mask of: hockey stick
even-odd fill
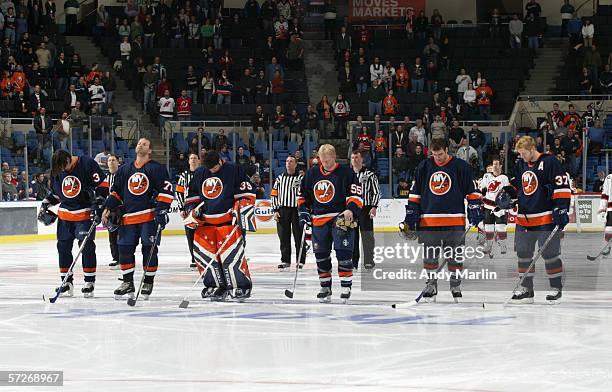
[[[130,306],[135,306],[141,292],[143,286],[147,271],[155,250],[157,246],[158,241],[162,231],[162,226],[158,225],[156,234],[154,240],[153,247],[152,245],[151,250],[149,253],[147,262],[144,267],[143,275],[141,279],[139,287],[137,292],[135,298],[128,298],[127,303]]]
[[[56,289],[56,293],[53,297],[47,298],[43,293],[43,300],[51,303],[55,303],[60,296],[61,290],[65,285],[75,266],[84,249],[85,246],[91,235],[95,230],[98,224],[98,220],[93,220],[90,228],[87,233],[87,234],[81,244],[78,252],[62,281],[61,285]]]
[[[609,255],[610,251],[610,247],[612,246],[612,240],[608,240],[604,246],[599,252],[598,254],[594,256],[588,255],[586,256],[587,260],[593,262],[593,261],[597,261],[601,258],[606,256]]]
[[[210,267],[212,263],[219,255],[229,240],[234,234],[237,229],[238,229],[238,225],[235,225],[231,232],[228,235],[223,243],[219,248],[215,254],[214,259],[209,262],[206,266],[202,265],[196,258],[196,262],[201,265],[199,266],[205,267],[196,280],[190,289],[193,290],[197,286]],[[179,308],[183,308],[183,309],[188,307],[190,302],[187,298],[187,294],[183,299],[179,305]]]
[[[299,253],[296,261],[296,265],[294,278],[292,288],[291,290],[287,289],[285,291],[285,296],[289,298],[293,298],[295,290],[296,290],[296,285],[299,269],[300,271],[300,264],[303,251],[305,247],[305,238],[307,225],[304,225],[303,232],[301,240]]]
[[[513,293],[517,290],[519,286],[521,286],[528,274],[532,269],[535,265],[535,262],[540,258],[550,242],[559,230],[559,226],[555,226],[554,228],[541,247],[539,247],[538,251],[534,257],[532,257],[530,264],[526,272],[522,275],[512,291]],[[512,298],[512,296],[502,304],[502,308],[504,308],[508,305]],[[484,303],[483,306],[484,308]]]
[[[393,304],[391,306],[392,308],[397,309],[408,308],[416,306],[420,301],[424,295],[432,285],[434,281],[432,278],[426,285],[425,287],[419,294],[415,299],[409,302]],[[436,276],[444,268],[448,261],[446,258],[442,263],[436,271]],[[462,241],[469,232],[473,226],[469,225],[462,235]]]

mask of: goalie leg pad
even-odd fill
[[[219,246],[222,242],[218,243],[216,235],[216,227],[210,226],[201,226],[197,228],[194,238],[194,255],[197,261],[197,266],[200,275],[210,263],[210,266],[202,278],[203,284],[207,287],[217,287],[225,289],[227,285],[224,274],[222,273],[221,264],[215,255]]]
[[[241,229],[238,228],[222,249],[219,256],[227,284],[228,289],[236,288],[247,289],[251,289],[252,283],[245,255],[244,246],[245,245],[241,234]],[[234,228],[229,226],[216,227],[216,235],[218,246],[222,245],[225,241],[227,237]]]

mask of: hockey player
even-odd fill
[[[419,237],[425,249],[423,260],[425,270],[432,274],[438,269],[439,255],[434,250],[449,248],[455,250],[463,245],[465,241],[464,231],[466,226],[464,199],[468,202],[467,217],[470,225],[475,226],[483,220],[481,196],[477,190],[470,166],[463,160],[454,158],[448,154],[447,140],[441,139],[433,139],[430,146],[432,157],[420,163],[415,172],[415,178],[406,208],[405,224],[412,230],[419,230]],[[463,264],[451,257],[447,259],[447,269],[451,273],[450,291],[456,301],[462,297],[458,272],[463,270]],[[437,281],[434,276],[429,278],[423,297],[426,301],[435,301],[437,293]]]
[[[336,163],[336,153],[333,145],[325,144],[319,148],[318,155],[320,164],[309,169],[306,173],[301,183],[298,199],[298,209],[300,217],[300,223],[305,230],[307,226],[312,226],[312,243],[317,265],[321,289],[317,296],[320,302],[326,303],[331,301],[332,289],[332,275],[331,250],[334,249],[338,260],[338,273],[341,283],[341,299],[346,302],[350,298],[353,272],[352,255],[355,231],[350,228],[356,226],[353,221],[359,216],[362,207],[361,188],[355,172],[347,166],[342,166]]]
[[[150,262],[144,274],[144,281],[141,292],[144,299],[148,299],[153,289],[154,278],[158,267],[157,248],[160,238],[154,243],[158,226],[163,230],[168,221],[168,211],[174,198],[172,186],[167,170],[160,164],[151,160],[152,147],[150,140],[141,137],[136,146],[136,159],[120,167],[115,176],[114,183],[105,204],[105,210],[103,216],[103,224],[107,224],[112,214],[121,214],[121,224],[118,230],[118,239],[120,267],[123,275],[123,282],[114,292],[115,298],[120,299],[126,295],[133,297],[135,290],[134,284],[135,256],[136,247],[140,240],[143,259],[143,270],[146,264],[148,256],[155,245]]]
[[[204,158],[203,166],[197,169],[189,185],[188,195],[185,201],[187,210],[197,227],[194,240],[194,254],[200,273],[210,264],[210,266],[203,277],[204,288],[201,297],[216,301],[224,301],[229,294],[241,301],[251,296],[252,284],[245,254],[244,230],[252,229],[249,225],[250,219],[242,219],[241,215],[253,210],[256,196],[251,183],[240,166],[221,160],[217,151],[209,151]],[[228,239],[222,250],[218,248]],[[227,238],[233,232],[232,237]]]
[[[477,189],[481,190],[483,197],[486,193],[482,191],[483,189],[483,184],[487,183],[493,175],[493,168],[491,164],[486,166],[486,171],[483,175],[483,177],[477,180]],[[486,242],[486,237],[484,224],[484,220],[477,225],[478,236],[477,234],[478,244],[481,246],[485,246]]]
[[[68,271],[73,261],[72,249],[75,238],[81,246],[92,224],[97,224],[100,220],[101,206],[108,191],[103,182],[106,175],[94,160],[86,156],[76,157],[63,150],[57,150],[52,157],[52,180],[51,191],[42,202],[40,220],[44,214],[49,214],[49,206],[59,204],[57,231],[57,246],[61,279],[70,273],[64,286],[60,287],[61,296],[73,297],[73,280],[72,271]],[[94,230],[84,246],[82,254],[82,261],[85,284],[81,290],[85,298],[93,297],[97,262]]]
[[[507,176],[501,173],[501,163],[499,158],[494,158],[492,162],[492,174],[485,179],[481,182],[481,191],[484,196],[483,200],[484,212],[484,227],[486,239],[484,253],[489,254],[492,258],[492,248],[494,239],[497,240],[501,250],[501,254],[507,254],[506,240],[507,236],[506,230],[507,222],[507,210],[497,207],[496,202],[497,196],[502,189],[510,184]]]
[[[556,157],[552,155],[539,153],[536,148],[536,142],[532,137],[524,136],[517,141],[515,148],[520,157],[515,166],[515,173],[510,186],[504,190],[510,194],[510,198],[516,196],[518,203],[518,211],[516,219],[515,244],[518,260],[518,270],[520,275],[527,274],[521,286],[513,295],[511,303],[534,303],[533,277],[535,266],[528,271],[537,241],[540,247],[554,228],[558,226],[558,231],[543,251],[542,256],[545,262],[545,268],[548,275],[552,293],[546,296],[546,300],[554,304],[562,297],[563,277],[563,267],[560,255],[560,234],[569,221],[568,213],[571,195],[569,179]],[[503,195],[499,195],[497,204],[504,208],[499,202]]]
[[[610,252],[610,247],[612,236],[612,202],[610,201],[610,197],[612,194],[612,174],[608,174],[605,179],[602,188],[599,210],[598,211],[603,220],[605,220],[604,240],[608,245],[602,253],[606,257]]]

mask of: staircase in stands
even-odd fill
[[[544,42],[544,47],[538,50],[534,68],[530,71],[530,79],[525,82],[525,91],[521,94],[528,95],[548,95],[553,93],[556,85],[556,80],[559,76],[563,61],[568,48],[567,40],[560,38],[546,38]]]
[[[99,63],[102,70],[105,71],[109,70],[117,82],[117,90],[114,92],[112,105],[119,114],[123,120],[135,120],[139,122],[141,135],[149,137],[154,147],[152,159],[162,163],[166,163],[165,152],[165,144],[157,131],[159,128],[150,121],[149,116],[143,114],[142,109],[142,105],[134,99],[132,93],[114,70],[108,60],[94,43],[91,37],[87,36],[67,36],[67,41],[72,44],[76,53],[80,54],[82,62],[85,66],[90,67],[94,63]]]

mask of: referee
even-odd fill
[[[200,167],[200,159],[198,155],[192,152],[189,156],[189,168],[180,174],[176,188],[175,196],[177,201],[180,214],[183,220],[186,218],[188,214],[185,210],[185,198],[188,192],[190,183],[197,168]],[[185,230],[191,257],[190,269],[195,270],[196,268],[195,259],[193,253],[193,249],[194,237],[196,229],[185,227]]]
[[[353,169],[357,176],[362,188],[363,207],[357,221],[358,225],[357,230],[361,231],[361,236],[363,244],[363,264],[366,271],[374,267],[373,255],[374,249],[374,234],[373,219],[376,215],[378,205],[380,198],[380,191],[377,177],[373,172],[363,166],[363,158],[360,150],[354,150],[351,155],[351,164]],[[353,252],[353,268],[358,269],[360,257],[359,246],[359,236],[357,232],[355,238]]]
[[[287,157],[285,164],[286,170],[276,178],[271,191],[271,201],[274,212],[274,218],[277,223],[277,232],[280,240],[281,262],[278,266],[279,269],[289,268],[291,264],[291,234],[293,234],[296,250],[296,255],[298,255],[300,250],[300,243],[302,236],[302,231],[299,223],[297,203],[298,193],[301,181],[303,176],[297,173],[297,161],[295,157],[291,155]],[[302,251],[300,263],[300,269],[305,262],[306,252]]]
[[[109,231],[109,240],[111,253],[113,261],[109,265],[110,269],[115,270],[119,269],[119,261],[118,237],[119,229],[114,231]],[[119,168],[119,164],[118,157],[113,154],[109,154],[107,160],[108,170],[109,172],[107,176],[106,181],[108,185],[109,190],[113,187],[115,175]]]

